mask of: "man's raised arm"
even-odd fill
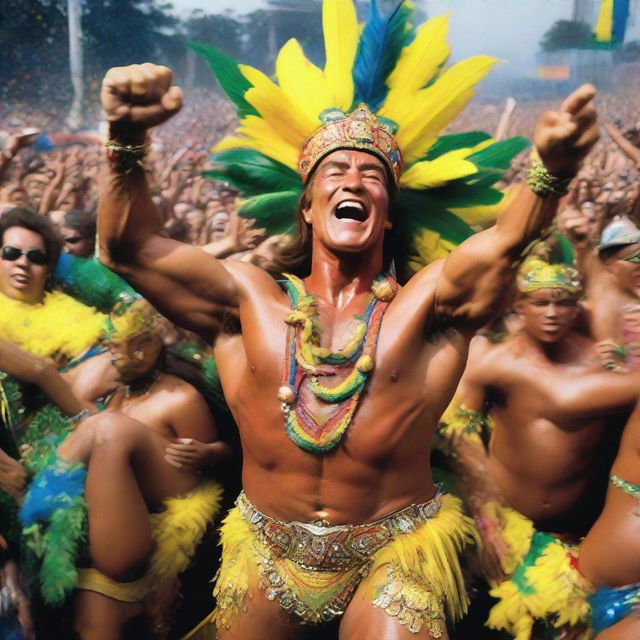
[[[99,259],[106,265],[123,276],[161,311],[184,326],[205,333],[211,328],[212,320],[220,311],[221,307],[237,306],[238,294],[234,279],[221,263],[199,249],[159,236],[163,222],[152,200],[144,169],[144,158],[147,142],[147,130],[164,122],[178,112],[182,105],[182,91],[172,84],[172,73],[168,68],[146,63],[110,69],[103,82],[101,98],[109,123],[109,140],[106,145],[109,159],[105,183],[98,210]]]
[[[532,170],[528,186],[521,187],[508,201],[495,226],[468,239],[447,258],[436,289],[436,314],[454,324],[472,330],[484,324],[501,309],[495,307],[503,300],[505,292],[514,273],[514,267],[529,243],[536,239],[551,222],[556,211],[559,197],[563,192],[563,188],[577,172],[583,159],[599,137],[595,110],[591,104],[596,91],[592,85],[583,85],[568,97],[557,112],[548,111],[543,114],[534,132],[534,144],[542,164]]]

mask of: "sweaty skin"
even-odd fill
[[[200,250],[159,236],[161,222],[151,200],[143,172],[134,170],[124,175],[111,166],[99,207],[100,260],[123,275],[170,319],[211,338],[212,319],[222,305],[238,311],[242,333],[223,332],[215,337],[214,349],[225,396],[240,430],[243,453],[243,485],[247,495],[259,510],[278,519],[311,522],[321,518],[332,524],[368,522],[414,502],[428,500],[435,492],[428,464],[432,434],[461,374],[471,333],[491,315],[505,283],[511,278],[513,260],[555,213],[556,199],[542,200],[523,188],[495,227],[468,240],[443,263],[425,268],[403,287],[389,306],[382,322],[374,370],[361,403],[344,441],[328,455],[318,456],[299,449],[286,435],[277,393],[282,380],[289,298],[269,275],[249,263],[222,263]],[[336,151],[322,159],[313,176],[311,204],[301,212],[312,229],[312,268],[304,286],[318,298],[322,346],[337,349],[346,342],[355,315],[364,312],[372,280],[382,270],[382,242],[388,222],[389,199],[384,166],[376,157],[360,151]],[[182,97],[167,68],[148,64],[110,70],[103,84],[103,105],[111,123],[111,137],[125,144],[140,144],[148,128],[166,120],[180,108]],[[548,112],[536,133],[536,143],[557,174],[571,174],[597,137],[591,105],[592,88],[585,87],[569,98],[559,113]],[[263,597],[254,597],[251,604],[252,616],[243,616],[238,631],[243,638],[263,637],[264,624],[270,624],[275,638],[293,637],[285,613]],[[356,637],[377,621],[389,627],[389,639],[409,634],[384,613],[376,618],[373,605],[356,595],[341,624],[345,637]],[[344,200],[358,201],[366,212],[365,220],[337,219],[334,208]],[[430,638],[426,631],[413,637]]]
[[[507,504],[536,522],[541,523],[564,516],[575,506],[589,486],[603,431],[611,422],[611,417],[631,406],[639,379],[603,372],[596,358],[593,342],[577,333],[573,332],[564,339],[562,347],[550,357],[528,336],[521,334],[511,337],[504,343],[489,347],[479,359],[474,358],[473,349],[457,398],[467,408],[482,411],[484,402],[488,397],[492,402],[490,412],[494,425],[489,447],[487,463],[490,479],[495,482]],[[574,526],[586,526],[574,518],[566,518]]]
[[[580,549],[579,564],[580,572],[596,586],[620,587],[640,582],[640,516],[639,501],[609,483],[605,506],[600,516],[583,541]],[[640,410],[636,407],[625,428],[617,457],[611,469],[612,473],[633,484],[640,485],[639,457],[640,445]],[[640,632],[640,618],[636,615],[630,615],[598,635],[596,640],[624,640],[638,636]]]
[[[538,529],[561,534],[584,535],[599,513],[605,482],[607,449],[617,432],[616,427],[633,406],[640,381],[638,374],[623,375],[602,371],[594,342],[573,329],[580,309],[576,297],[558,289],[540,289],[519,297],[516,307],[522,328],[503,343],[488,345],[483,337],[476,338],[472,345],[466,369],[456,395],[456,404],[492,417],[493,425],[488,447],[463,437],[454,442],[455,460],[473,513],[477,517],[485,541],[484,568],[490,580],[502,580],[501,558],[508,552],[486,506],[488,501],[496,501],[512,508],[534,521]]]

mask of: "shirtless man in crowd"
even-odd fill
[[[411,583],[422,595],[420,605],[402,588],[400,597],[415,608],[409,631],[383,599],[375,603],[370,588],[385,592],[406,579],[397,560],[382,561],[362,583],[358,578],[370,559],[348,562],[329,548],[320,556],[286,557],[264,538],[269,530],[306,538],[325,532],[344,537],[372,528],[379,533],[388,526],[384,544],[367,543],[362,551],[371,558],[395,551],[403,538],[433,554],[436,546],[449,549],[455,537],[461,546],[470,533],[452,496],[437,497],[426,455],[438,421],[457,384],[471,336],[491,316],[503,290],[513,276],[512,263],[553,216],[558,198],[541,198],[524,186],[493,228],[465,241],[444,263],[425,268],[397,292],[388,280],[380,290],[375,281],[383,269],[383,243],[393,191],[393,154],[336,146],[313,158],[298,214],[301,225],[310,230],[311,268],[304,281],[289,280],[292,300],[269,275],[249,263],[222,263],[198,249],[161,237],[161,221],[152,203],[144,171],[135,165],[124,167],[117,157],[144,142],[148,129],[169,119],[183,104],[169,69],[147,64],[109,70],[103,84],[102,100],[110,125],[113,154],[99,208],[100,259],[122,275],[166,315],[214,341],[214,350],[226,398],[240,430],[244,456],[243,493],[223,530],[241,532],[241,546],[225,546],[215,619],[219,638],[263,638],[267,627],[272,639],[299,636],[301,620],[324,623],[339,616],[341,638],[373,637],[382,627],[389,638],[445,638],[443,600],[450,612],[457,588],[434,572],[439,561],[449,576],[458,574],[454,552],[417,570]],[[321,328],[321,353],[340,348],[351,333],[354,314],[361,314],[368,304],[388,306],[381,321],[378,344],[358,363],[360,373],[375,370],[346,437],[334,430],[333,406],[316,399],[311,378],[300,386],[301,401],[316,420],[328,419],[320,439],[295,424],[285,431],[283,413],[298,416],[295,391],[283,382],[282,362],[289,350],[287,318],[305,290],[314,294]],[[546,112],[533,136],[540,156],[553,175],[571,176],[598,136],[591,102],[594,88],[585,85],[569,97],[558,112]],[[241,330],[212,335],[213,314],[223,305],[239,311]],[[334,581],[331,587],[308,586],[296,591],[296,579],[308,581],[310,564]],[[337,218],[335,209],[341,202],[364,212],[364,220]],[[272,567],[265,576],[271,583],[269,600],[258,585],[258,570]],[[432,527],[442,517],[451,517],[446,534],[436,535]],[[396,527],[399,509],[411,528],[402,535]],[[336,598],[315,610],[317,598],[326,598],[327,588]],[[338,380],[344,380],[344,367],[338,371]],[[330,548],[341,548],[338,536]],[[300,305],[295,318],[306,312]]]
[[[447,416],[454,455],[468,502],[485,540],[485,569],[492,584],[499,584],[512,575],[522,558],[516,558],[504,506],[516,511],[531,522],[529,536],[536,532],[559,534],[563,541],[577,543],[597,518],[603,503],[606,475],[612,456],[607,456],[605,442],[610,441],[635,402],[640,376],[603,372],[593,340],[574,329],[582,310],[578,300],[581,292],[578,271],[567,265],[550,265],[535,257],[525,262],[518,279],[518,296],[515,306],[522,328],[499,343],[488,345],[485,337],[476,337],[453,406]],[[499,605],[492,613],[491,626],[514,632],[516,625],[503,622]],[[500,586],[491,593],[506,602],[505,587]],[[486,449],[481,437],[490,437]],[[544,617],[531,612],[531,620]],[[543,584],[534,584],[541,591]]]

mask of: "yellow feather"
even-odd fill
[[[359,30],[355,8],[352,0],[325,0],[323,4],[323,26],[325,42],[326,62],[324,71],[327,85],[331,93],[332,101],[331,105],[346,111],[351,107],[354,96],[354,85],[352,75],[352,70],[357,50],[359,35]]]
[[[314,132],[318,122],[297,110],[287,95],[262,72],[250,66],[240,65],[239,70],[253,86],[245,92],[244,98],[261,114],[262,118],[268,122],[272,129],[282,140],[299,148],[305,139]]]
[[[414,273],[433,261],[446,258],[456,245],[442,238],[439,233],[426,229],[422,229],[413,236],[411,248],[407,263],[410,270]]]
[[[422,161],[414,164],[404,172],[400,179],[401,186],[405,188],[420,189],[440,187],[452,180],[471,175],[477,172],[476,166],[463,158],[470,154],[471,149],[465,148],[446,153],[431,161]]]
[[[408,113],[404,110],[411,110],[412,106],[408,99],[412,95],[427,84],[450,54],[450,48],[447,41],[449,13],[430,20],[422,25],[417,31],[416,36],[412,43],[403,48],[397,64],[387,81],[389,91],[383,108],[395,112]]]
[[[475,85],[486,75],[497,60],[487,56],[477,56],[457,63],[443,74],[433,85],[417,92],[409,102],[411,107],[410,112],[403,118],[401,114],[391,112],[383,107],[380,114],[395,121],[399,126],[397,140],[403,154],[404,161],[407,166],[420,159],[435,141],[437,136],[462,110],[473,96]]]
[[[324,73],[307,59],[299,43],[295,39],[291,39],[281,48],[276,61],[276,75],[279,85],[284,93],[288,96],[295,108],[315,123],[316,127],[320,126],[319,114],[324,110],[331,107],[331,95],[326,86]]]
[[[473,207],[461,208],[450,208],[449,211],[461,219],[470,226],[475,227],[487,228],[494,223],[500,211],[501,203],[494,205],[482,205]]]
[[[243,136],[237,138],[228,136],[214,146],[213,151],[222,151],[235,148],[249,148],[254,149],[297,171],[297,162],[300,148],[283,140],[273,129],[268,122],[254,115],[249,115],[241,121],[241,124],[236,131]]]

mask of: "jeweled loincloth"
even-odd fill
[[[211,622],[228,629],[235,615],[246,610],[248,593],[256,588],[265,591],[267,598],[276,601],[302,623],[315,624],[327,622],[343,613],[357,588],[365,589],[374,604],[416,633],[427,627],[434,637],[439,637],[445,629],[445,611],[453,618],[458,618],[466,609],[467,601],[457,553],[474,538],[472,522],[462,514],[460,501],[452,496],[440,494],[428,502],[410,506],[372,523],[357,525],[328,526],[276,520],[260,513],[242,493],[222,527],[223,560],[214,592],[217,600],[217,609],[200,628]]]

